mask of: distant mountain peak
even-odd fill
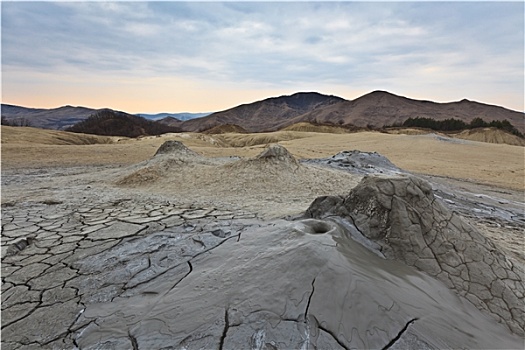
[[[371,92],[370,91],[369,95],[385,95],[398,96],[394,94],[385,90],[375,90]]]
[[[303,111],[307,109],[317,108],[319,106],[325,104],[331,104],[339,102],[345,101],[343,98],[332,95],[327,95],[317,92],[298,92],[291,95],[285,95],[260,101],[257,102],[261,103],[272,102],[286,103],[290,107],[299,111]]]
[[[362,96],[356,99],[371,98],[369,97],[375,98],[386,97],[401,98],[405,98],[405,97],[397,95],[387,91],[383,90],[375,90]]]

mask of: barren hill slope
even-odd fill
[[[1,104],[1,117],[10,120],[15,120],[23,118],[30,122],[30,126],[47,129],[55,129],[62,130],[79,122],[86,119],[98,110],[84,107],[65,106],[51,109],[43,109],[29,108],[5,104]]]
[[[75,133],[53,130],[46,130],[30,127],[18,127],[2,126],[1,130],[2,134],[1,142],[4,146],[14,144],[19,146],[17,147],[33,145],[81,145],[104,144],[110,144],[116,142],[121,138],[117,137],[111,137],[85,134],[81,133]]]
[[[179,127],[184,122],[174,117],[169,116],[158,120],[157,121],[157,122],[170,126]]]
[[[468,124],[476,118],[481,118],[486,122],[507,120],[520,132],[525,133],[524,113],[497,106],[471,101],[465,99],[457,102],[441,103],[407,98],[383,91],[375,91],[353,100],[345,100],[339,97],[322,95],[317,93],[297,93],[293,95],[266,99],[215,113],[203,118],[194,119],[181,124],[182,129],[186,131],[202,131],[219,125],[236,124],[251,132],[275,131],[299,123],[306,122],[310,123],[380,128],[384,126],[403,122],[409,118],[423,117],[440,121],[452,118],[460,120]]]
[[[475,118],[480,118],[488,122],[495,120],[500,121],[507,120],[517,129],[521,132],[525,132],[524,113],[514,111],[498,106],[485,104],[464,99],[458,102],[442,103],[411,99],[382,91],[375,91],[351,101],[345,101],[308,112],[289,121],[290,123],[309,122],[339,124],[350,124],[361,127],[371,126],[378,127],[400,123],[409,118],[422,117],[440,120],[451,118],[458,119],[468,123]]]
[[[187,131],[201,131],[209,129],[218,125],[229,124],[235,124],[245,129],[250,132],[273,131],[281,127],[284,122],[302,114],[336,104],[345,100],[339,97],[325,95],[313,92],[307,92],[303,93],[298,93],[288,96],[282,96],[263,100],[248,104],[244,104],[224,111],[214,113],[206,117],[187,121],[182,124],[182,128]]]
[[[519,137],[505,131],[493,128],[477,128],[479,129],[465,130],[451,136],[461,139],[500,144],[505,144],[517,146],[525,146],[525,139]]]

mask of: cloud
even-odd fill
[[[489,96],[496,87],[516,96],[523,95],[523,3],[283,3],[112,2],[32,3],[2,2],[2,71],[52,72],[57,75],[81,72],[99,76],[103,75],[151,78],[185,78],[219,84],[233,83],[239,85],[299,89],[303,86],[328,85],[364,86],[379,89],[391,88],[394,92],[407,94],[427,88],[436,93],[436,85],[442,89],[438,97],[427,98],[459,99],[458,86],[464,91],[476,91],[480,99]]]

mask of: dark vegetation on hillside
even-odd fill
[[[181,132],[180,128],[169,126],[137,116],[110,110],[102,110],[92,115],[87,119],[76,124],[66,129],[66,131],[81,133],[109,136],[116,136],[133,137],[158,135],[171,132]]]
[[[1,120],[1,125],[11,126],[16,127],[28,127],[32,126],[30,121],[26,118],[21,118],[9,119],[5,117],[2,117]]]
[[[435,120],[431,118],[417,117],[415,118],[409,118],[402,123],[393,125],[393,127],[412,127],[425,128],[438,131],[459,131],[469,129],[488,127],[497,128],[506,131],[522,138],[525,136],[520,132],[507,120],[486,122],[481,118],[475,118],[469,123],[465,123],[464,121],[452,118],[447,119],[440,121]]]

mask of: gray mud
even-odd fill
[[[82,348],[129,347],[136,343],[137,348],[189,347],[235,349],[251,347],[288,349],[311,348],[387,348],[392,346],[418,348],[514,348],[520,345],[519,338],[506,334],[502,326],[496,324],[467,301],[458,297],[444,285],[425,274],[398,262],[381,259],[355,242],[337,225],[321,221],[307,220],[290,224],[280,220],[262,228],[246,230],[239,240],[231,239],[214,249],[191,260],[191,268],[183,268],[173,279],[164,279],[148,286],[141,294],[115,298],[111,304],[101,303],[89,305],[76,322],[88,325],[77,333],[76,342]]]

